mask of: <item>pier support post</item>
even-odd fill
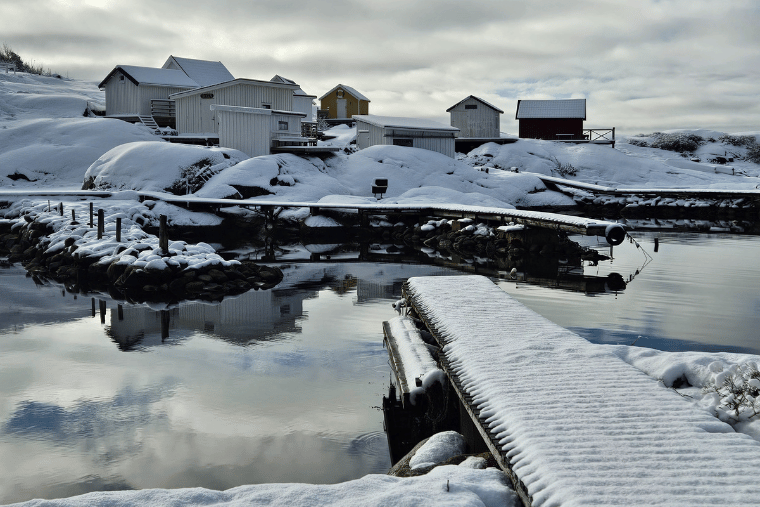
[[[116,240],[117,242],[121,242],[121,218],[119,217],[117,218],[116,219]]]
[[[92,228],[93,226],[93,204],[91,201],[89,204],[89,227]]]
[[[102,239],[104,231],[104,210],[99,208],[98,213],[97,234],[97,239]]]
[[[168,245],[167,222],[167,215],[160,215],[159,240],[159,246],[162,255],[168,255]]]
[[[101,324],[105,324],[106,308],[106,301],[104,300],[99,300],[99,307]]]
[[[59,212],[60,216],[63,216],[64,212],[63,204],[61,201],[59,204]]]

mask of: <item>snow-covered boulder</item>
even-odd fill
[[[204,184],[206,180],[215,174],[247,158],[245,154],[237,150],[222,148],[209,148],[191,145],[172,144],[161,142],[134,142],[115,147],[96,160],[85,173],[83,189],[120,190],[165,191],[181,195],[192,192]]]

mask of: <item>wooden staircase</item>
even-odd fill
[[[157,135],[161,133],[160,129],[152,115],[139,115],[138,117],[141,123],[150,129],[153,133]]]

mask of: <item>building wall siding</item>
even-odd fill
[[[176,98],[177,124],[177,129],[181,134],[192,133],[204,133],[202,126],[202,106],[207,107],[213,104],[261,108],[264,103],[270,105],[272,109],[291,111],[293,106],[293,99],[292,88],[280,88],[244,83],[238,83],[227,87],[206,91],[214,95],[213,99],[201,99],[201,92],[193,94],[189,96]],[[213,132],[218,133],[218,120],[214,117]]]
[[[500,136],[500,113],[477,100],[472,98],[469,98],[450,111],[451,125],[460,129],[459,137],[472,138],[495,138]],[[465,105],[476,105],[477,109],[466,109]]]
[[[122,115],[151,115],[151,99],[168,99],[170,94],[188,90],[184,88],[143,85],[137,86],[127,78],[120,80],[121,73],[117,72],[108,81],[104,87],[106,98],[106,112],[107,116]]]
[[[549,140],[554,140],[558,139],[557,134],[572,134],[573,139],[582,139],[583,119],[519,119],[519,137]]]
[[[270,135],[272,116],[267,114],[257,114],[216,110],[219,126],[219,138],[221,146],[239,150],[252,157],[270,154],[271,139]]]
[[[357,148],[361,150],[374,145],[393,145],[394,138],[385,136],[387,129],[369,124],[361,120],[357,120]],[[455,155],[455,144],[453,135],[450,137],[412,137],[412,146],[416,148],[425,149],[438,152],[453,158]],[[408,139],[403,136],[398,136],[399,139]]]

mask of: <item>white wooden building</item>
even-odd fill
[[[183,72],[175,69],[162,69],[146,67],[119,65],[114,68],[99,85],[99,89],[105,89],[106,105],[106,117],[126,117],[130,118],[145,115],[152,115],[151,100],[168,100],[171,94],[197,88],[198,84]]]
[[[475,96],[471,95],[446,110],[450,113],[450,124],[460,130],[460,138],[500,138],[500,116],[504,111],[481,99]]]
[[[175,101],[176,115],[176,128],[180,134],[202,134],[206,135],[218,133],[218,123],[212,105],[238,106],[249,108],[257,108],[292,112],[293,108],[293,93],[299,86],[295,84],[281,83],[239,78],[231,81],[180,92],[174,94],[169,97]]]
[[[293,91],[293,111],[304,113],[306,116],[304,120],[308,122],[315,121],[315,114],[314,107],[317,96],[308,94],[294,81],[275,74],[275,76],[269,81],[277,83],[290,84],[295,85],[299,88]]]
[[[393,117],[373,115],[354,115],[353,118],[356,122],[357,134],[357,148],[362,149],[376,145],[392,145],[419,148],[438,152],[453,158],[455,154],[455,138],[459,131],[456,127],[449,126],[435,121],[415,118]]]
[[[276,110],[272,109],[213,104],[209,107],[215,115],[218,125],[219,145],[239,150],[252,157],[271,154],[271,149],[274,144],[296,142],[301,140],[301,121],[305,114],[300,112]]]
[[[162,68],[179,70],[183,72],[201,87],[234,80],[234,77],[222,63],[218,61],[208,61],[172,56],[167,59]]]

